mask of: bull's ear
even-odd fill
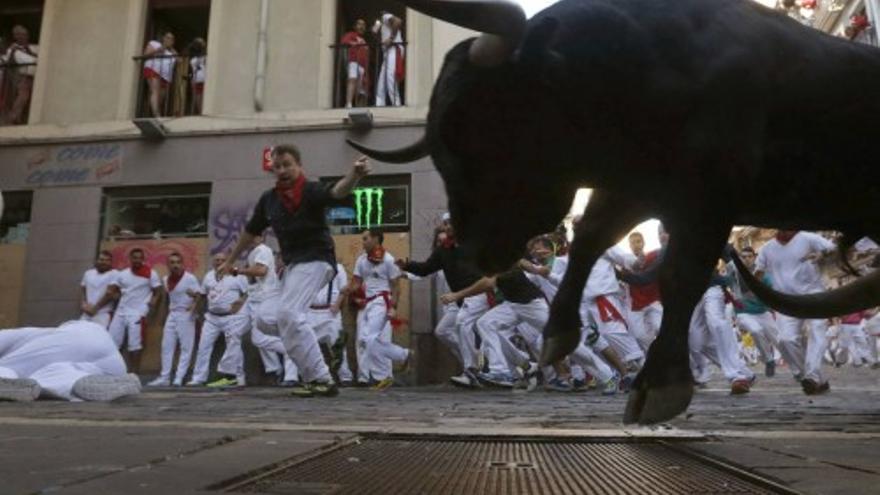
[[[520,69],[532,74],[539,74],[542,81],[552,88],[557,88],[567,75],[564,57],[551,48],[559,27],[559,21],[551,16],[543,19],[533,27],[529,29],[517,55],[516,62]]]

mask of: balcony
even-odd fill
[[[334,53],[334,73],[333,108],[366,107],[405,106],[406,42],[390,43],[387,48],[378,43],[348,44],[336,44],[330,46]],[[385,64],[387,58],[389,63]]]
[[[22,63],[10,60],[6,61],[0,59],[0,126],[17,125],[27,124],[32,92],[37,66],[36,62]]]
[[[140,79],[136,117],[177,117],[198,115],[202,114],[202,99],[204,88],[206,55],[198,56],[176,55],[158,55],[154,56],[137,56],[132,58],[138,63]]]

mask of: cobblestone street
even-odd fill
[[[4,480],[2,493],[197,493],[208,486],[361,433],[406,433],[444,435],[483,435],[595,437],[659,437],[684,441],[689,448],[725,460],[806,493],[878,493],[880,471],[880,371],[844,368],[831,371],[832,394],[807,398],[782,369],[774,379],[761,379],[748,396],[730,396],[723,381],[716,379],[709,388],[698,391],[687,414],[670,423],[654,428],[624,428],[620,420],[626,396],[606,398],[594,392],[571,394],[495,390],[465,391],[446,386],[409,388],[399,387],[380,392],[345,388],[337,399],[292,399],[282,389],[268,388],[222,391],[179,389],[148,390],[140,396],[107,404],[50,402],[0,404],[0,477]]]

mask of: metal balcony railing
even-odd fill
[[[139,68],[140,79],[136,117],[176,117],[198,115],[202,114],[202,97],[204,89],[205,60],[207,55],[195,57],[184,55],[158,55],[156,56],[137,56],[133,57]]]
[[[407,61],[406,52],[407,42],[390,44],[387,48],[378,43],[369,43],[353,45],[345,44],[335,44],[330,46],[334,53],[334,77],[333,108],[343,108],[348,106],[357,107],[396,106],[405,105],[405,69]],[[384,65],[386,58],[394,62],[394,66]],[[394,54],[390,55],[393,49]]]
[[[34,79],[38,63],[19,63],[8,61],[0,61],[0,126],[9,125],[22,125],[27,123]]]

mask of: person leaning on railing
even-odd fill
[[[346,54],[346,69],[347,75],[346,98],[346,108],[350,108],[354,105],[364,106],[368,93],[368,84],[367,71],[369,63],[369,48],[364,37],[366,30],[366,22],[362,19],[356,19],[351,31],[347,32],[340,40],[340,45],[347,47]]]
[[[199,37],[193,40],[189,46],[188,53],[190,57],[191,80],[193,103],[192,112],[195,116],[201,114],[202,102],[206,71],[206,42],[203,38]]]
[[[4,115],[0,115],[3,124],[21,124],[25,122],[27,115],[27,109],[33,85],[38,55],[38,46],[29,42],[29,31],[23,26],[17,25],[12,28],[13,42],[3,55],[0,64],[4,65],[2,90],[0,96],[4,109],[9,104],[9,111]]]
[[[165,101],[169,85],[173,77],[177,53],[174,48],[175,38],[173,33],[167,31],[162,36],[162,41],[151,40],[147,43],[144,53],[143,76],[149,86],[149,106],[154,117],[162,116],[161,106]]]

